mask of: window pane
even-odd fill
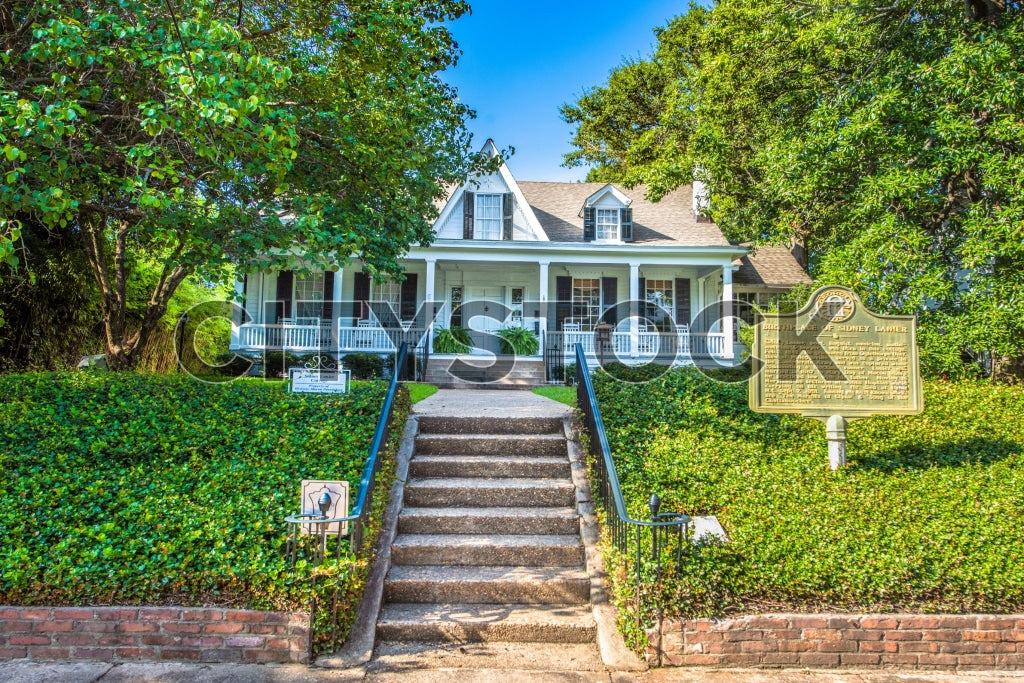
[[[647,304],[646,316],[660,330],[669,330],[672,324],[673,306],[673,280],[647,279],[645,297]]]
[[[574,278],[573,283],[571,316],[574,322],[580,323],[582,330],[592,330],[600,315],[600,279],[586,278]]]
[[[323,310],[323,305],[324,275],[322,273],[302,278],[296,277],[295,283],[296,317],[321,317]]]
[[[502,202],[502,194],[476,194],[476,204],[474,234],[474,239],[491,240],[501,240]]]
[[[607,239],[618,239],[619,235],[618,210],[610,209],[597,209],[596,238],[600,240]]]

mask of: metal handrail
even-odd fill
[[[582,344],[576,343],[575,348],[577,368],[577,403],[584,415],[586,428],[590,436],[590,450],[599,479],[597,492],[605,512],[605,525],[610,530],[612,543],[621,553],[627,553],[630,541],[634,546],[633,559],[635,563],[637,602],[640,602],[644,565],[643,556],[644,534],[649,531],[651,542],[650,560],[655,573],[654,582],[660,585],[663,574],[661,553],[675,543],[675,561],[677,566],[682,566],[684,546],[688,545],[691,517],[678,513],[659,513],[661,502],[657,495],[652,495],[648,501],[651,517],[649,521],[632,518],[627,511],[615,465]],[[663,619],[662,604],[657,603],[657,625],[660,635]],[[659,665],[661,658],[661,637],[656,643]],[[640,626],[641,615],[638,609],[637,621]]]

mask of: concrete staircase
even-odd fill
[[[392,565],[385,581],[384,603],[377,621],[378,652],[394,651],[399,643],[518,643],[589,644],[592,649],[597,629],[590,602],[591,586],[585,563],[576,496],[561,418],[473,418],[422,416],[392,551]]]
[[[456,357],[430,357],[423,381],[443,388],[478,389],[522,389],[546,384],[546,374],[543,360],[510,356],[486,356],[460,355]],[[461,360],[464,364],[456,376],[448,372],[453,360]]]

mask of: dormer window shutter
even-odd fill
[[[513,197],[512,193],[504,193],[502,199],[502,240],[513,240]]]
[[[594,241],[596,229],[596,208],[587,206],[583,210],[583,241]]]
[[[475,193],[466,191],[463,197],[463,215],[464,219],[463,234],[463,239],[469,240],[473,239],[474,231]]]
[[[632,208],[620,208],[620,237],[622,241],[627,242],[633,241],[633,212]]]

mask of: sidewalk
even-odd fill
[[[564,672],[482,669],[428,669],[398,672],[372,672],[372,665],[350,669],[332,670],[296,665],[179,664],[173,663],[38,663],[0,662],[0,683],[90,683],[94,682],[113,683],[148,681],[163,683],[224,683],[236,681],[260,683],[337,682],[354,682],[381,683],[398,680],[428,683],[454,681],[517,683],[565,683],[584,682],[629,683],[635,681],[642,683],[954,683],[1000,683],[1024,680],[1024,672],[969,672],[965,673],[833,671],[791,670],[777,671],[741,669],[720,670],[706,669],[658,669],[642,673],[608,672]]]

